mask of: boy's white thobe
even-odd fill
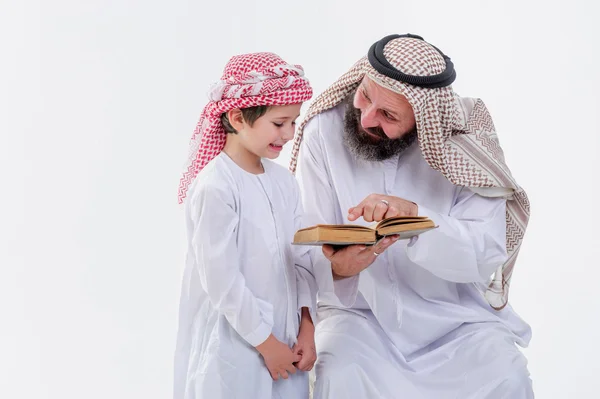
[[[311,307],[314,295],[314,278],[310,272],[309,255],[298,252],[304,248],[291,246],[293,235],[300,226],[301,206],[298,186],[292,175],[284,168],[268,160],[263,161],[265,173],[257,175],[244,171],[222,152],[206,166],[197,177],[190,189],[185,209],[188,238],[188,253],[184,275],[180,307],[178,336],[175,363],[175,382],[174,395],[175,399],[226,398],[306,398],[308,394],[307,373],[298,371],[286,380],[273,381],[256,346],[264,342],[271,333],[279,340],[292,347],[296,341],[299,325],[301,307]]]
[[[400,197],[418,204],[420,215],[429,217],[440,227],[423,234],[415,240],[397,242],[380,255],[372,265],[355,277],[333,281],[330,264],[319,249],[312,250],[313,266],[319,289],[316,337],[317,352],[315,398],[353,398],[468,399],[501,398],[519,399],[533,397],[526,360],[515,345],[526,346],[530,339],[530,329],[509,306],[500,311],[493,310],[481,294],[489,277],[506,258],[505,199],[481,197],[467,188],[455,186],[426,163],[416,143],[399,156],[380,162],[358,161],[345,147],[343,141],[343,104],[316,116],[305,126],[298,167],[298,172],[307,224],[328,223],[347,223],[348,210],[373,193]]]

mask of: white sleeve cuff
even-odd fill
[[[255,347],[265,342],[271,333],[272,327],[265,323],[266,322],[261,322],[259,326],[253,331],[241,337],[245,340],[251,345]]]
[[[353,306],[355,302],[357,297],[360,274],[353,276],[337,280],[334,280],[334,292],[342,305],[348,308]]]

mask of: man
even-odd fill
[[[510,278],[529,216],[529,204],[524,191],[515,183],[505,162],[490,116],[481,100],[458,97],[450,87],[456,76],[451,59],[416,35],[392,35],[374,44],[365,57],[315,100],[298,130],[290,170],[295,171],[297,161],[307,225],[322,223],[370,223],[393,215],[428,216],[439,226],[408,242],[387,238],[372,246],[351,246],[337,250],[329,246],[311,253],[319,288],[315,398],[391,398],[430,399],[533,398],[533,393],[526,360],[515,344],[527,347],[532,331],[507,304]]]

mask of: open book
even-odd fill
[[[399,239],[407,239],[420,234],[437,227],[432,220],[426,217],[419,217],[399,216],[385,219],[379,222],[369,226],[351,225],[329,225],[321,224],[298,230],[295,234],[293,244],[300,245],[321,245],[325,244],[336,245],[371,244],[375,244],[379,239],[389,235],[400,235]]]

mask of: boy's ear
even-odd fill
[[[240,109],[233,109],[229,111],[228,110],[227,114],[229,121],[231,125],[235,130],[239,132],[239,131],[243,130],[244,126],[244,120],[243,115]]]

